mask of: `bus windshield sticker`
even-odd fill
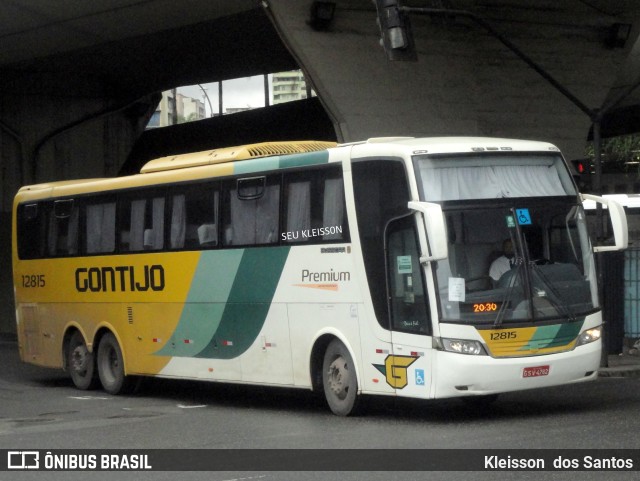
[[[465,302],[465,278],[455,278],[451,277],[449,280],[449,302]]]
[[[410,255],[403,255],[401,256],[397,256],[397,264],[398,274],[412,274],[412,260]]]
[[[512,215],[507,215],[505,218],[507,228],[512,229],[510,228],[515,228],[516,226],[514,218]]]
[[[520,225],[531,225],[532,223],[531,217],[528,208],[522,208],[520,209],[516,209],[516,214],[519,226]]]

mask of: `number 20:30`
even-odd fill
[[[45,275],[41,274],[39,275],[22,275],[22,287],[27,288],[38,288],[45,287],[46,283],[45,279]]]

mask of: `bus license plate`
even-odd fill
[[[550,369],[550,365],[544,365],[542,366],[528,367],[524,368],[523,373],[523,378],[535,377],[542,376],[548,376]]]

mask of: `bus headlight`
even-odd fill
[[[602,330],[602,326],[598,326],[598,327],[586,330],[579,335],[577,342],[577,346],[584,345],[596,341],[601,338]]]
[[[486,355],[485,349],[479,341],[471,340],[440,338],[440,345],[439,347],[445,351],[471,355]]]

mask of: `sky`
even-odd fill
[[[244,108],[248,107],[253,108],[264,107],[265,102],[264,93],[264,76],[256,76],[225,81],[222,82],[223,92],[223,110],[231,108]],[[218,93],[219,91],[218,82],[200,84],[202,88],[198,85],[179,87],[178,92],[188,97],[200,100],[204,102],[207,116],[210,116],[211,112],[209,104],[203,92],[205,89],[213,108],[214,113],[218,113],[219,106]]]

